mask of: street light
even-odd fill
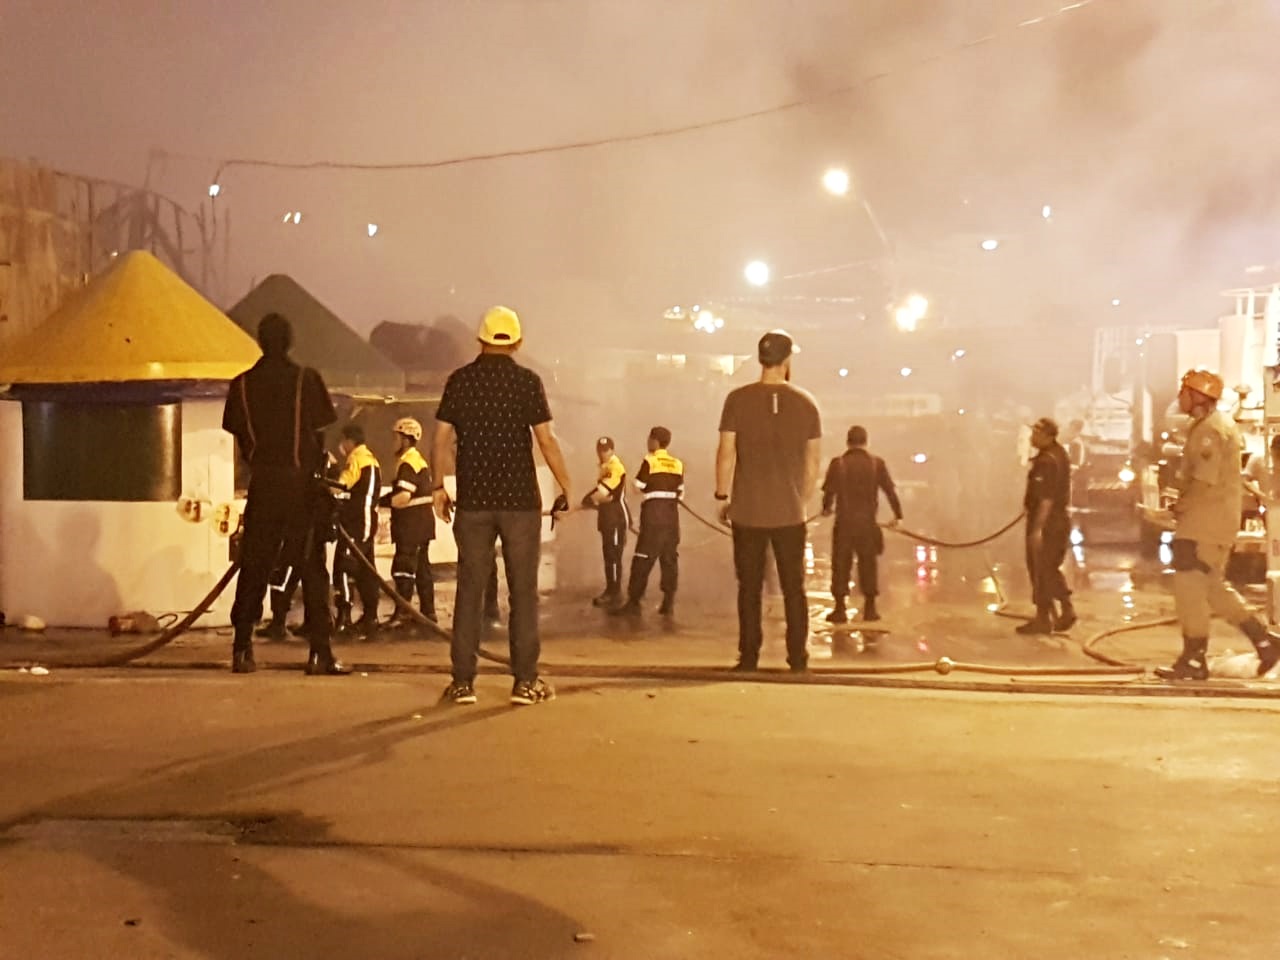
[[[825,189],[831,194],[837,196],[845,196],[850,190],[850,177],[847,171],[839,168],[830,168],[823,173],[822,182]]]
[[[769,282],[771,270],[768,264],[760,260],[753,260],[747,264],[744,270],[744,275],[748,283],[754,286],[760,287],[765,285]]]
[[[984,251],[991,252],[997,250],[999,246],[999,240],[992,238],[982,240],[981,246]]]

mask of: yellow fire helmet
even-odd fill
[[[423,433],[423,429],[419,421],[413,418],[402,418],[396,421],[393,430],[395,433],[403,435],[417,442],[421,440]]]
[[[1184,374],[1181,381],[1181,387],[1190,389],[1216,400],[1221,398],[1224,388],[1224,381],[1219,375],[1211,371],[1203,369],[1193,369]]]

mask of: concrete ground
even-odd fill
[[[478,706],[439,707],[448,649],[420,637],[338,644],[359,671],[350,678],[303,678],[300,642],[259,644],[257,675],[230,675],[226,631],[195,631],[125,670],[74,667],[146,640],[88,631],[0,634],[0,958],[266,958],[843,957],[866,958],[1268,958],[1280,955],[1273,821],[1280,810],[1280,755],[1275,750],[1280,684],[1250,679],[1167,686],[1137,672],[1174,655],[1178,632],[1167,626],[1104,638],[1094,646],[1138,668],[1124,675],[1081,675],[1098,665],[1082,648],[1105,630],[1169,616],[1162,572],[1103,549],[1078,559],[1073,571],[1083,622],[1068,636],[1021,638],[989,605],[1026,609],[1011,551],[950,559],[900,548],[886,563],[883,633],[826,624],[820,555],[813,570],[811,655],[817,674],[801,681],[775,672],[747,682],[724,671],[734,658],[733,595],[723,556],[689,548],[676,620],[610,618],[585,603],[592,590],[570,571],[543,607],[544,672],[560,690],[556,702],[522,709],[508,706],[509,679],[494,665],[480,676]],[[782,667],[780,604],[771,598],[764,664]],[[1244,649],[1226,626],[1215,634],[1215,649]],[[962,663],[947,675],[932,669],[942,656]],[[506,634],[496,628],[487,646],[502,653]]]

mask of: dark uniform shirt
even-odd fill
[[[468,510],[542,510],[532,447],[531,428],[552,419],[541,377],[502,354],[480,354],[476,360],[454,371],[449,377],[435,418],[453,426],[457,436],[457,507]]]
[[[401,544],[421,544],[434,539],[435,527],[431,495],[431,474],[429,466],[417,447],[409,446],[398,458],[392,494],[407,493],[410,498],[409,503],[403,507],[391,506],[391,536],[394,543]]]
[[[646,526],[679,527],[679,501],[684,491],[684,474],[683,463],[663,449],[647,454],[637,474],[635,485],[643,494],[643,504],[641,510],[641,528]]]
[[[602,494],[607,495],[608,499],[596,506],[598,513],[598,530],[602,532],[629,527],[629,518],[625,498],[625,486],[626,472],[624,464],[615,453],[605,463],[601,464],[597,489]]]
[[[1070,499],[1071,479],[1071,464],[1066,451],[1059,443],[1055,442],[1049,446],[1037,452],[1030,465],[1024,502],[1029,518],[1033,518],[1039,503],[1047,499],[1051,502],[1049,520],[1067,520]]]
[[[251,467],[298,467],[310,473],[323,467],[324,453],[320,431],[335,421],[336,415],[328,392],[320,375],[310,368],[303,368],[286,358],[263,356],[254,366],[231,381],[223,416],[223,428],[235,436],[242,454]]]
[[[895,488],[884,461],[863,448],[855,448],[831,460],[823,486],[823,511],[828,512],[835,506],[837,523],[874,527],[878,510],[879,492],[883,490],[896,519],[902,519],[902,510]]]
[[[338,481],[346,490],[340,497],[343,502],[340,512],[340,521],[349,535],[358,542],[363,542],[373,537],[377,530],[377,509],[381,483],[380,465],[368,447],[361,444],[349,453]]]

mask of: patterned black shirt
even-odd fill
[[[456,475],[458,508],[466,510],[542,510],[533,454],[532,427],[552,420],[541,377],[502,354],[480,354],[475,361],[454,371],[449,377],[435,418],[453,426],[457,435]]]

